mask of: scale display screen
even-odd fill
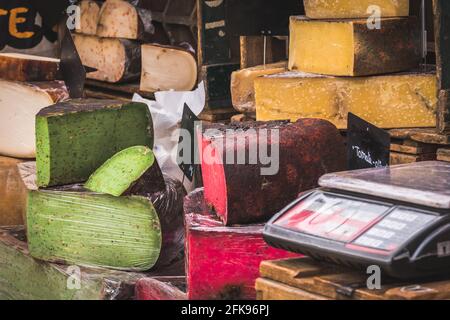
[[[426,208],[410,207],[403,203],[392,201],[372,200],[363,196],[318,189],[300,199],[275,217],[266,225],[264,236],[268,243],[278,247],[316,257],[327,258],[331,257],[342,262],[348,259],[357,264],[370,265],[375,264],[387,266],[390,271],[391,275],[408,275],[417,273],[410,273],[401,268],[391,271],[399,255],[407,257],[406,265],[412,268],[416,267],[411,259],[427,259],[433,256],[438,258],[438,241],[430,247],[427,252],[416,254],[425,247],[424,243],[431,241],[429,237],[443,222],[449,220],[447,215],[440,214]],[[444,234],[444,240],[450,237],[450,231]],[[450,270],[450,262],[447,270]]]
[[[437,217],[410,209],[362,201],[354,200],[327,193],[316,193],[292,208],[284,215],[279,218],[274,224],[283,228],[343,243],[356,250],[362,250],[366,248],[389,252],[397,251],[400,246],[413,237],[417,231],[435,221]]]

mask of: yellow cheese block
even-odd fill
[[[341,76],[358,76],[382,74],[404,71],[416,68],[421,60],[420,23],[415,17],[401,18],[387,18],[381,19],[380,29],[368,29],[367,19],[351,20],[312,20],[302,16],[293,16],[290,21],[290,35],[289,70],[297,70],[305,72]]]
[[[259,77],[283,72],[287,70],[287,62],[276,63],[253,67],[240,70],[232,73],[231,80],[231,88],[232,102],[234,107],[238,112],[246,114],[255,114],[254,80]]]
[[[381,17],[392,17],[409,16],[409,0],[304,0],[306,16],[313,19],[352,18],[361,18],[374,16],[374,14],[381,14]]]
[[[301,118],[320,118],[328,120],[341,129],[347,129],[347,114],[351,112],[381,128],[435,127],[436,123],[437,95],[437,79],[434,73],[404,73],[393,75],[351,78],[325,76],[295,72],[287,72],[255,79],[255,84],[257,119],[261,121],[278,120],[288,120],[295,121]]]
[[[0,226],[23,225],[26,207],[27,191],[18,171],[17,164],[23,161],[14,158],[2,157],[0,155]]]

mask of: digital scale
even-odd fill
[[[306,193],[278,214],[265,226],[264,238],[271,246],[303,254],[315,259],[328,261],[353,267],[364,268],[376,264],[389,276],[404,279],[435,275],[450,275],[450,163],[432,161],[384,168],[360,170],[326,175],[321,178],[319,184],[321,188]]]

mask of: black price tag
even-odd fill
[[[347,144],[348,156],[348,164],[349,170],[354,170],[388,166],[390,161],[390,144],[391,140],[388,132],[375,126],[351,113],[348,113],[348,127],[347,136],[348,140]]]
[[[197,169],[198,171],[198,166],[195,161],[198,150],[196,150],[196,124],[199,120],[197,116],[193,113],[189,107],[185,103],[181,124],[181,131],[178,145],[177,162],[186,177],[192,182]],[[185,154],[185,152],[190,152],[190,156]],[[189,137],[188,141],[183,138],[187,138]]]
[[[61,57],[60,68],[63,79],[68,89],[70,97],[73,99],[82,98],[84,93],[84,88],[86,77],[86,72],[76,48],[71,34],[66,25],[66,19],[64,19],[60,24],[60,32],[62,33],[61,46]]]
[[[284,36],[289,35],[289,20],[290,16],[304,14],[303,1],[293,0],[239,0],[225,0],[226,10],[226,19],[227,33],[236,36],[257,36],[261,35],[274,36]]]

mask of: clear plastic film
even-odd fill
[[[162,231],[162,242],[161,253],[155,267],[157,269],[164,267],[184,258],[184,252],[185,234],[183,218],[183,202],[186,192],[183,185],[180,181],[169,177],[165,177],[166,186],[164,191],[154,193],[150,198],[158,215]]]
[[[156,265],[167,265],[182,256],[184,239],[182,215],[182,200],[185,192],[180,182],[168,180],[166,184],[166,190],[156,194],[151,199],[139,196],[115,197],[108,195],[88,192],[78,185],[60,187],[51,189],[39,190],[35,187],[34,163],[19,164],[19,169],[30,191],[28,200],[27,217],[28,239],[30,252],[33,257],[50,262],[82,265],[90,267],[103,267],[113,269],[131,271],[148,271]]]
[[[145,278],[138,281],[136,285],[136,293],[135,298],[138,300],[167,300],[171,301],[176,300],[186,300],[187,298],[185,291],[186,291],[186,284],[185,277],[167,277],[169,278],[159,279]]]
[[[197,189],[189,194],[185,201],[186,247],[186,265],[188,292],[188,298],[195,300],[224,299],[256,299],[255,282],[259,275],[259,267],[261,262],[265,260],[273,260],[298,257],[298,255],[282,250],[271,248],[263,239],[264,224],[243,225],[226,227],[220,221],[208,208],[205,202],[203,189]]]
[[[37,261],[30,256],[25,239],[25,231],[23,227],[0,227],[0,234],[0,289],[0,300],[99,300],[132,299],[134,295],[134,285],[140,278],[152,276],[139,273],[117,271],[99,268],[87,268],[74,265],[64,265]]]

